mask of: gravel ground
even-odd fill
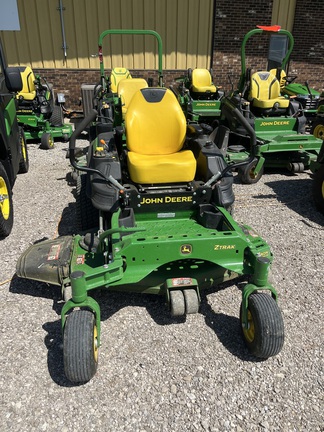
[[[240,289],[233,283],[204,292],[200,313],[176,322],[170,319],[162,298],[136,294],[104,293],[98,295],[102,313],[102,345],[100,351],[98,372],[90,382],[82,386],[73,386],[65,379],[63,371],[62,344],[59,319],[62,305],[58,288],[35,282],[14,278],[16,261],[21,253],[36,240],[73,232],[75,215],[73,189],[64,179],[70,167],[65,157],[66,144],[57,143],[51,151],[40,150],[36,144],[29,144],[30,172],[18,177],[14,189],[15,222],[12,234],[1,242],[1,280],[0,290],[2,309],[0,320],[1,336],[0,345],[1,372],[0,431],[128,431],[132,432],[167,431],[299,431],[312,432],[324,430],[323,413],[323,318],[322,297],[324,260],[323,256],[324,218],[314,207],[311,195],[312,180],[309,172],[293,176],[286,173],[267,173],[257,185],[234,185],[236,199],[235,218],[254,227],[270,244],[274,254],[273,275],[285,324],[286,339],[282,353],[265,361],[257,361],[249,355],[240,335],[239,322]]]

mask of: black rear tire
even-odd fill
[[[10,233],[12,229],[13,225],[13,212],[12,189],[6,171],[2,164],[0,162],[0,238],[7,237]]]
[[[246,329],[242,326],[243,337],[250,352],[257,357],[266,359],[279,353],[283,347],[284,339],[284,325],[282,316],[276,301],[269,294],[257,292],[250,295],[248,301],[248,316],[249,328]],[[242,306],[241,307],[240,320],[242,324]]]
[[[316,206],[320,212],[321,211],[324,215],[324,165],[323,165],[315,172],[313,182],[313,195]]]
[[[19,170],[18,173],[27,173],[29,169],[29,158],[28,153],[27,144],[24,132],[22,128],[19,128],[19,136],[21,151],[21,158],[19,166]]]
[[[66,377],[73,383],[87,383],[95,374],[97,369],[98,363],[97,329],[94,315],[91,311],[85,310],[77,310],[72,312],[68,315],[64,329],[63,342],[63,349],[64,369]]]
[[[324,140],[324,118],[317,118],[313,123],[311,129],[311,133],[317,138]]]
[[[50,124],[55,127],[60,127],[63,125],[64,121],[64,117],[63,110],[61,106],[62,105],[54,105],[52,114],[50,118]]]

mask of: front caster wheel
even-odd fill
[[[247,184],[252,184],[256,183],[260,180],[262,176],[264,171],[264,167],[262,166],[258,173],[259,174],[255,174],[255,168],[257,165],[257,160],[255,160],[240,168],[239,167],[238,174],[240,179],[242,183]]]
[[[41,138],[41,141],[40,148],[45,150],[52,149],[54,146],[54,141],[53,136],[49,133],[44,133]]]
[[[252,293],[248,299],[248,309],[247,313],[248,321],[248,328],[245,327],[242,319],[242,305],[241,308],[240,320],[242,327],[244,340],[250,352],[257,357],[266,359],[279,353],[283,347],[284,339],[284,327],[282,315],[276,302],[270,295],[263,293]]]
[[[68,315],[64,329],[63,342],[63,347],[64,369],[66,377],[73,383],[86,383],[95,375],[98,363],[98,334],[97,327],[95,323],[95,317],[93,313],[87,310],[77,310],[72,312]]]

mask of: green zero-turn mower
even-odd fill
[[[23,85],[22,91],[17,94],[18,104],[17,115],[19,124],[23,127],[27,140],[41,139],[40,147],[44,149],[51,149],[54,145],[54,138],[61,138],[67,142],[72,134],[72,125],[64,123],[64,118],[63,107],[58,98],[58,105],[55,101],[52,86],[46,82],[46,80],[37,75],[35,76],[31,68],[27,66],[19,67],[22,79]]]
[[[246,44],[251,37],[257,35],[280,35],[288,38],[288,50],[281,63],[281,70],[285,69],[287,63],[293,47],[293,38],[290,32],[283,30],[278,26],[265,27],[260,26],[246,34],[243,40],[241,50],[241,75],[238,88],[233,94],[222,100],[229,99],[240,111],[255,131],[257,143],[255,155],[255,159],[249,164],[239,170],[240,179],[244,183],[255,183],[261,178],[264,167],[286,167],[292,172],[302,172],[310,167],[310,163],[317,158],[321,145],[321,140],[306,132],[306,119],[302,105],[294,98],[290,98],[281,94],[280,83],[273,69],[252,72],[250,68],[246,68]],[[222,115],[222,122],[236,133],[236,138],[229,143],[227,154],[228,161],[240,161],[250,154],[249,139],[245,136],[245,132],[237,118],[231,117],[231,113],[226,110]]]
[[[189,122],[192,121],[215,126],[218,125],[221,114],[221,100],[224,96],[224,92],[213,83],[213,74],[211,70],[200,68],[191,69],[190,68],[185,76],[177,79],[178,87],[170,86],[171,89],[175,94]]]
[[[28,151],[25,136],[22,129],[18,124],[16,112],[17,102],[15,96],[16,92],[21,90],[22,86],[22,82],[19,70],[15,67],[8,67],[0,38],[0,137],[0,238],[8,237],[12,230],[14,221],[13,188],[18,173],[27,173],[29,169],[29,162]]]
[[[96,288],[121,291],[164,295],[172,317],[176,317],[199,312],[201,290],[240,276],[250,281],[243,288],[240,315],[243,337],[252,354],[261,358],[267,358],[280,352],[284,341],[284,328],[282,316],[277,303],[277,293],[268,279],[272,256],[269,246],[250,226],[237,224],[229,212],[235,199],[232,188],[233,177],[221,151],[224,132],[217,130],[213,142],[197,124],[187,127],[185,116],[172,90],[161,87],[148,87],[135,93],[127,111],[123,128],[104,129],[97,111],[93,109],[74,131],[69,144],[70,162],[79,173],[81,180],[77,189],[78,216],[83,222],[83,230],[76,235],[38,242],[23,253],[17,264],[18,277],[41,281],[59,286],[65,301],[61,314],[64,366],[65,374],[70,381],[77,383],[88,382],[96,372],[100,342],[100,306],[90,294]],[[90,144],[86,165],[79,165],[76,159],[76,138],[90,123],[97,123],[97,134]],[[239,118],[250,138],[251,149],[255,147],[255,133],[238,109],[229,104],[226,109],[232,110],[231,116]],[[246,161],[236,163],[238,167],[251,160],[252,156]]]
[[[103,42],[106,37],[114,35],[153,36],[157,43],[158,65],[157,73],[158,75],[158,86],[163,87],[162,58],[162,41],[160,36],[157,32],[150,30],[110,29],[101,33],[98,41],[100,68],[100,82],[94,87],[93,106],[98,112],[100,122],[106,130],[108,125],[114,127],[122,125],[127,111],[128,106],[134,94],[139,90],[153,84],[153,77],[150,77],[147,81],[143,78],[134,78],[126,67],[113,67],[109,75],[106,75],[104,63],[103,48]]]

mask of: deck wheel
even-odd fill
[[[181,290],[171,290],[170,293],[170,308],[171,316],[181,316],[185,314],[185,301],[183,293]]]
[[[199,307],[199,301],[197,293],[195,289],[185,289],[183,292],[185,304],[185,311],[187,314],[191,314],[198,313]]]

